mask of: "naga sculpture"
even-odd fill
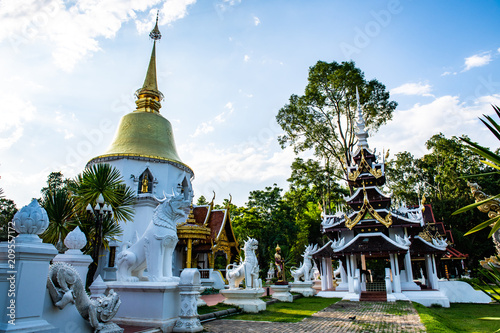
[[[47,284],[50,296],[55,306],[62,310],[68,303],[74,303],[79,313],[84,319],[89,321],[95,333],[120,333],[124,330],[114,323],[110,322],[117,312],[121,303],[118,295],[111,289],[107,296],[100,297],[94,300],[90,299],[85,290],[84,284],[75,268],[66,263],[56,262],[50,266]]]
[[[161,203],[154,209],[152,220],[142,236],[134,244],[127,248],[127,244],[117,257],[117,277],[119,281],[135,282],[141,280],[143,271],[147,268],[149,281],[172,281],[176,279],[172,276],[172,258],[175,247],[178,241],[177,232],[177,220],[185,218],[189,210],[190,201],[186,200],[182,193],[176,194],[175,193],[171,196],[164,195],[164,200],[157,200]]]
[[[262,287],[262,282],[259,278],[259,266],[255,252],[258,247],[258,240],[249,237],[245,242],[244,247],[244,253],[245,257],[244,262],[238,265],[234,264],[229,264],[226,268],[226,277],[229,283],[229,289],[238,289],[241,282],[245,279],[246,289],[256,289]]]
[[[304,259],[302,263],[299,268],[291,267],[291,274],[294,279],[294,283],[300,282],[301,278],[306,282],[312,281],[312,275],[313,277],[312,271],[314,266],[312,260],[312,254],[317,251],[317,244],[315,245],[310,244],[306,248],[303,255],[302,255]]]

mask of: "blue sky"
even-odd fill
[[[249,191],[276,184],[286,189],[294,154],[290,149],[281,150],[276,139],[280,132],[274,117],[291,95],[304,93],[309,67],[319,60],[340,62],[353,59],[368,79],[376,78],[391,91],[391,99],[399,103],[393,120],[369,138],[370,146],[379,150],[391,148],[391,153],[407,150],[418,156],[425,154],[425,141],[440,131],[447,136],[466,134],[481,143],[497,149],[497,144],[476,118],[492,112],[490,104],[500,104],[500,19],[500,4],[496,1],[346,1],[177,0],[171,1],[148,0],[124,1],[0,0],[0,188],[21,207],[38,196],[50,171],[61,171],[69,178],[81,172],[88,160],[104,152],[111,142],[120,118],[135,108],[133,93],[143,82],[152,45],[147,35],[153,26],[156,10],[160,9],[160,29],[163,36],[157,48],[158,86],[165,96],[161,113],[173,124],[179,157],[195,171],[194,194],[210,197],[215,189],[218,203],[232,193],[234,202],[240,205],[247,201]]]

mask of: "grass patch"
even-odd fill
[[[198,314],[201,315],[214,312],[225,310],[232,308],[234,308],[234,306],[221,303],[218,303],[218,304],[211,306],[204,306],[198,307]]]
[[[236,315],[226,318],[228,319],[258,321],[281,322],[298,322],[307,317],[341,300],[338,298],[309,297],[307,298],[299,298],[292,303],[282,302],[278,302],[267,306],[266,310],[256,314],[251,314],[249,313]]]
[[[485,332],[496,332],[500,327],[500,306],[496,304],[465,304],[455,303],[451,304],[450,308],[429,308],[417,303],[413,303],[422,321],[426,328],[427,332],[431,333],[452,332],[472,332],[476,333]]]

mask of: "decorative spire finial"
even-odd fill
[[[136,111],[140,111],[158,113],[161,106],[160,102],[163,98],[163,94],[159,91],[157,86],[156,63],[156,53],[155,49],[156,45],[156,41],[161,39],[161,34],[158,27],[158,19],[159,11],[157,11],[156,23],[153,29],[150,33],[149,36],[154,42],[147,73],[142,87],[135,92],[138,99],[136,102],[137,107]]]
[[[150,32],[149,37],[155,41],[160,40],[162,36],[160,30],[159,32],[158,23],[159,11],[158,9],[156,19],[156,23],[152,31]]]
[[[362,112],[359,95],[358,87],[356,85],[357,112],[357,126],[358,130],[356,133],[356,135],[358,139],[358,147],[360,148],[364,148],[368,149],[368,141],[367,143],[368,134],[366,130],[365,129],[365,123]]]

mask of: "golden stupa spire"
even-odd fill
[[[161,106],[160,102],[163,98],[163,94],[159,91],[157,86],[156,63],[156,41],[161,39],[161,34],[158,27],[158,14],[157,12],[156,23],[149,35],[153,42],[153,47],[147,72],[142,88],[136,91],[136,97],[139,99],[136,101],[137,109],[136,111],[149,112],[154,112],[158,113]]]

